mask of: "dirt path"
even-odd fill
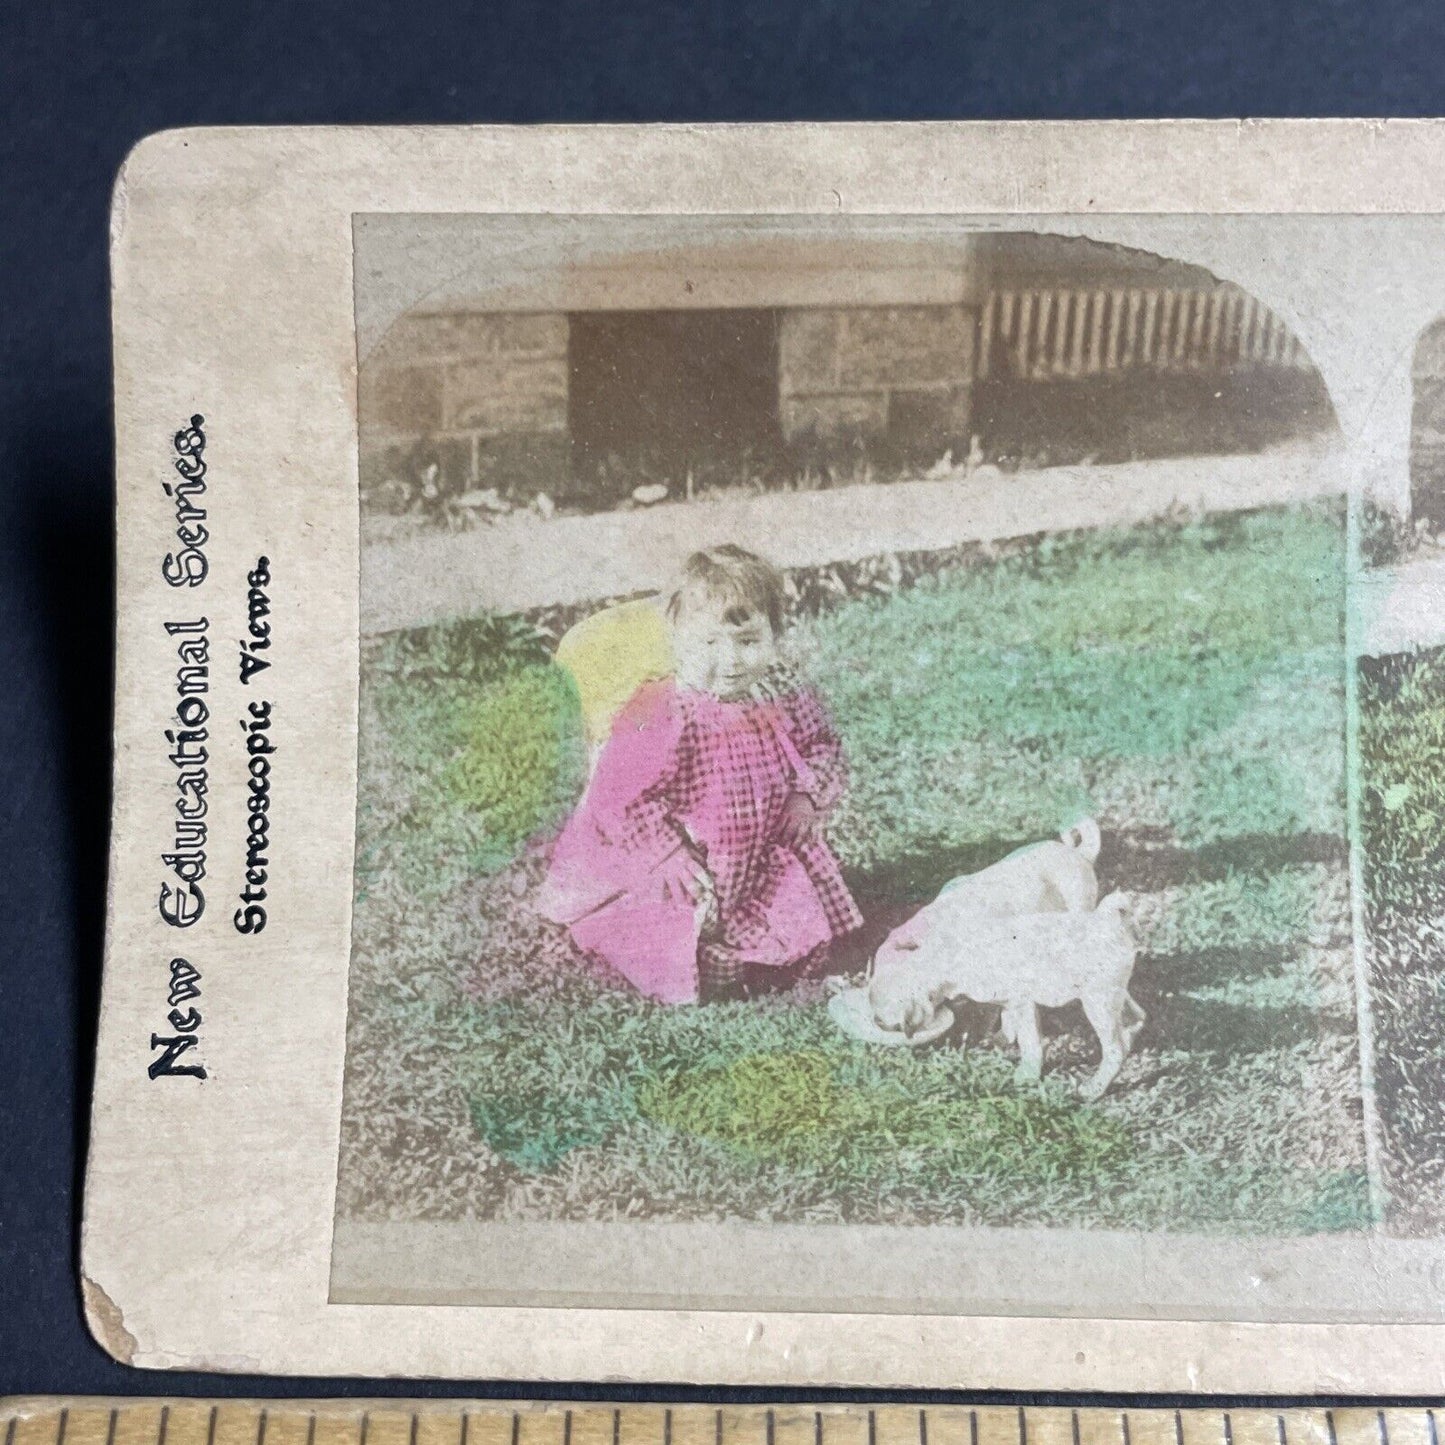
[[[1367,572],[1351,580],[1350,595],[1361,621],[1359,649],[1369,655],[1383,655],[1445,644],[1445,555],[1436,553],[1410,559],[1396,567]]]
[[[1340,493],[1343,479],[1332,456],[1304,447],[1256,455],[1203,457],[1064,467],[1004,473],[992,465],[940,479],[839,487],[831,490],[728,496],[635,511],[552,518],[522,512],[467,532],[423,534],[364,545],[361,560],[361,632],[370,635],[490,612],[514,612],[654,590],[667,583],[689,552],[728,541],[761,548],[781,567],[815,566],[894,552],[943,549],[957,544],[1141,522],[1180,509],[1196,511],[1241,510]]]

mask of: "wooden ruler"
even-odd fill
[[[1269,1410],[1064,1408],[802,1404],[730,1406],[684,1405],[522,1404],[451,1401],[283,1401],[47,1398],[0,1401],[4,1445],[1442,1445],[1435,1410],[1427,1407]]]

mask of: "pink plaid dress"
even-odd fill
[[[819,698],[793,681],[757,689],[753,698],[732,702],[667,681],[644,684],[619,714],[586,793],[555,844],[540,906],[545,916],[568,926],[578,946],[610,963],[641,991],[666,1003],[698,999],[698,946],[706,926],[709,944],[742,964],[781,966],[793,963],[863,922],[834,855],[820,835],[793,849],[780,842],[786,802],[794,792],[806,794],[823,814],[839,802],[846,781],[841,745]],[[663,895],[657,867],[679,849],[689,849],[715,884],[715,908],[698,907]]]

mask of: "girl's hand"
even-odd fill
[[[703,866],[686,848],[680,848],[661,862],[655,870],[661,885],[663,896],[667,901],[678,901],[695,905],[711,894],[713,887],[712,880]]]
[[[780,840],[785,847],[795,849],[818,837],[822,826],[822,813],[805,793],[793,792],[785,803],[780,831]]]

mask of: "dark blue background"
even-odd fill
[[[1438,114],[1445,110],[1445,7],[1436,0],[1217,0],[1204,4],[1025,0],[792,0],[728,0],[640,5],[628,0],[544,0],[478,5],[446,0],[132,4],[88,5],[11,0],[0,14],[0,760],[0,939],[0,1392],[458,1394],[463,1387],[142,1374],[112,1363],[88,1337],[78,1304],[76,1242],[101,946],[109,781],[112,466],[106,258],[107,206],[111,180],[131,143],[153,129],[196,124]]]

